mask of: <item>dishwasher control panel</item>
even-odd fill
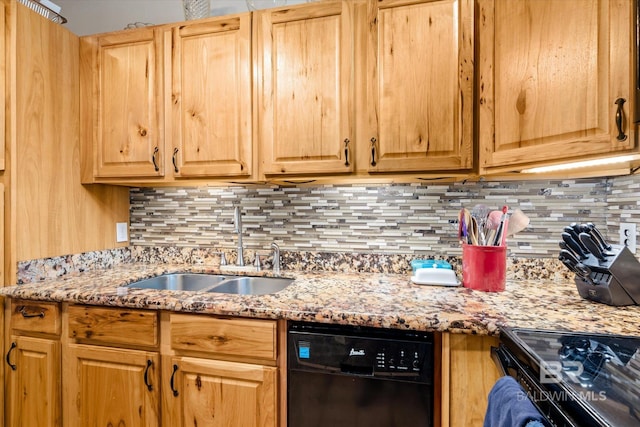
[[[428,383],[433,383],[433,361],[434,355],[433,334],[425,332],[411,331],[398,331],[385,329],[313,324],[293,322],[289,325],[288,338],[288,369],[293,370],[301,370],[313,372],[333,373],[343,375],[365,376]]]

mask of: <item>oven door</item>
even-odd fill
[[[543,386],[532,371],[517,359],[506,346],[500,343],[499,347],[492,347],[491,351],[494,362],[503,375],[508,375],[516,379],[525,391],[534,405],[547,420],[550,425],[558,427],[584,427],[593,425],[581,420],[579,424],[571,419],[554,400],[554,391]]]

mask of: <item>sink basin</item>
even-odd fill
[[[204,291],[222,293],[248,295],[259,295],[275,293],[287,287],[294,279],[265,277],[258,277],[223,275],[199,273],[172,273],[158,276],[132,283],[126,286],[127,288],[138,289],[172,290],[187,291]]]
[[[294,279],[283,278],[257,277],[238,276],[226,279],[218,285],[207,291],[209,292],[224,293],[246,295],[259,295],[275,293],[282,290],[288,286]]]
[[[176,273],[158,276],[132,283],[125,287],[132,288],[150,289],[163,290],[200,291],[218,284],[229,277],[228,276],[207,274],[189,273]]]

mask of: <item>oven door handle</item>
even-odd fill
[[[501,376],[505,376],[509,375],[507,369],[516,367],[511,362],[511,358],[504,349],[503,350],[501,344],[500,347],[491,347],[491,356],[496,366],[500,372]]]

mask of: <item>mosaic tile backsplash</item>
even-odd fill
[[[456,237],[455,221],[460,208],[483,204],[493,209],[499,209],[506,204],[512,209],[519,208],[531,218],[530,226],[508,240],[510,256],[530,258],[556,258],[562,228],[572,222],[591,222],[597,225],[606,237],[616,242],[619,221],[632,222],[636,213],[640,179],[633,177],[549,181],[465,182],[446,184],[328,185],[286,187],[266,186],[150,188],[135,188],[131,190],[131,246],[171,246],[233,250],[238,243],[232,219],[235,206],[240,206],[243,216],[243,243],[250,250],[267,250],[274,240],[284,251],[375,254],[401,254],[436,257],[460,256],[461,249]]]
[[[234,206],[240,206],[243,213],[245,260],[251,263],[257,251],[263,256],[264,268],[271,268],[270,244],[275,241],[280,246],[282,265],[291,270],[315,271],[406,273],[411,260],[422,256],[448,260],[459,273],[461,250],[457,241],[455,221],[460,207],[470,208],[480,203],[496,210],[506,203],[511,209],[520,208],[531,218],[530,226],[509,239],[508,278],[566,279],[572,276],[557,259],[559,237],[563,227],[572,222],[594,222],[610,242],[617,242],[619,224],[623,222],[640,223],[640,177],[624,177],[574,180],[505,182],[464,182],[444,185],[418,184],[315,186],[289,187],[263,186],[232,187],[136,188],[131,190],[130,247],[20,262],[18,266],[18,284],[129,262],[216,264],[220,262],[219,252],[224,252],[230,263],[235,263],[237,238],[232,221]]]

